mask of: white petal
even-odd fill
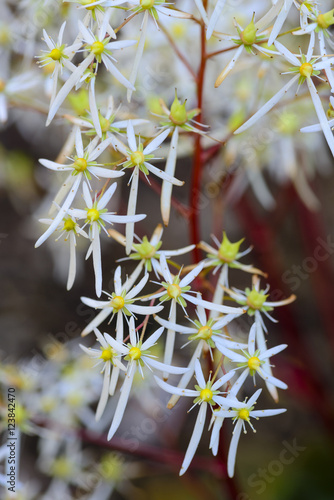
[[[234,473],[236,454],[239,440],[242,428],[242,422],[239,418],[236,424],[231,441],[228,454],[228,461],[227,465],[228,471],[228,475],[229,477],[233,477]]]
[[[134,152],[137,150],[137,146],[136,139],[133,127],[131,120],[128,121],[127,130],[127,137],[128,143],[132,152]]]
[[[139,171],[138,167],[135,167],[131,183],[130,194],[128,204],[127,216],[133,216],[136,212],[136,208],[138,191],[139,175]],[[134,233],[134,223],[129,222],[126,226],[126,254],[129,255],[131,251],[133,243]]]
[[[157,383],[164,391],[172,394],[176,394],[180,396],[183,396],[195,398],[199,395],[198,391],[187,389],[172,386],[169,384],[165,382],[156,376],[154,376],[155,379]]]
[[[285,412],[287,410],[285,409],[274,409],[270,410],[255,410],[250,413],[251,416],[256,417],[265,417],[274,416]]]
[[[99,421],[103,413],[107,403],[108,399],[109,387],[110,383],[110,379],[111,365],[110,361],[105,364],[106,365],[104,373],[103,385],[101,394],[99,402],[97,407],[96,414],[96,421]]]
[[[70,290],[72,287],[75,279],[76,271],[76,245],[75,236],[72,230],[69,236],[70,255],[69,270],[67,284],[67,290]]]
[[[192,435],[183,461],[179,475],[183,475],[188,468],[195,454],[200,440],[202,435],[205,422],[207,406],[207,403],[203,402],[200,406],[199,410]]]
[[[230,371],[218,379],[212,386],[212,390],[216,390],[220,388],[221,387],[235,375],[235,372],[232,370]]]
[[[170,374],[183,374],[187,372],[188,371],[188,367],[184,368],[185,367],[178,367],[170,365],[166,365],[165,363],[162,363],[152,358],[146,357],[145,358],[145,363],[146,363],[151,366],[155,369],[161,371],[166,372]]]
[[[280,91],[276,94],[259,110],[248,120],[240,127],[233,134],[238,134],[248,129],[273,108],[287,92],[292,85],[296,82],[300,75],[295,75]]]
[[[251,356],[253,356],[255,351],[255,347],[256,329],[256,324],[254,323],[251,328],[249,333],[248,344],[248,351]]]
[[[211,16],[210,19],[207,29],[206,35],[206,39],[209,40],[210,39],[215,28],[217,22],[224,7],[225,3],[226,0],[217,0],[215,7]]]
[[[122,420],[124,413],[129,397],[132,385],[133,380],[137,366],[135,362],[131,362],[127,373],[125,376],[124,382],[122,386],[119,400],[117,405],[112,423],[108,435],[108,440],[112,439],[118,428]]]
[[[205,388],[206,384],[206,383],[202,370],[201,365],[199,360],[198,359],[195,361],[194,370],[195,368],[195,373],[198,384],[201,388]]]
[[[164,327],[163,327],[156,330],[142,345],[142,350],[146,350],[149,349],[155,344],[162,334],[164,330]]]
[[[156,137],[147,145],[143,151],[143,155],[148,155],[154,152],[163,142],[168,136],[171,131],[171,128],[168,128],[165,130]]]
[[[319,96],[315,86],[311,78],[307,78],[307,82],[313,103],[323,132],[328,145],[331,151],[332,155],[334,155],[334,137],[330,127]]]
[[[293,65],[299,67],[301,64],[300,60],[285,47],[284,45],[277,41],[275,41],[275,46],[280,53],[285,57],[285,59]]]
[[[101,257],[100,238],[98,226],[97,222],[94,221],[92,225],[92,242],[93,260],[93,264],[95,276],[95,286],[96,294],[99,298],[101,296],[102,288],[102,268]]]
[[[137,285],[132,288],[126,295],[126,299],[131,299],[137,296],[147,283],[149,276],[147,273],[140,281]]]
[[[166,181],[164,181],[162,185],[161,196],[161,212],[163,221],[165,226],[168,226],[170,214],[171,202],[172,188],[172,184]],[[177,153],[178,135],[178,127],[175,127],[173,132],[168,155],[166,163],[165,172],[168,176],[174,177],[175,170],[176,164]]]
[[[226,65],[222,72],[219,75],[216,80],[215,85],[216,88],[219,87],[226,77],[230,72],[233,68],[236,62],[240,56],[243,51],[245,45],[241,44],[238,48],[230,62]]]
[[[130,83],[114,65],[108,57],[102,54],[102,60],[105,65],[107,69],[114,77],[116,79],[123,85],[127,88],[129,88],[133,90],[135,90],[134,86]]]
[[[98,209],[100,210],[105,208],[108,203],[115,192],[117,187],[117,183],[115,181],[105,192],[99,200],[98,203]]]
[[[143,53],[145,44],[147,27],[148,17],[148,10],[145,10],[143,21],[140,30],[140,36],[138,45],[135,57],[132,63],[132,68],[130,76],[129,81],[132,85],[135,85],[140,63]],[[132,89],[127,89],[127,99],[130,103],[132,94]]]
[[[129,328],[130,342],[132,346],[135,346],[137,343],[137,337],[135,327],[135,322],[133,316],[130,319],[129,324]]]
[[[191,271],[183,278],[181,280],[179,284],[180,287],[188,286],[200,273],[203,269],[204,262],[201,262]]]

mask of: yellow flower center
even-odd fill
[[[129,355],[132,360],[137,360],[141,358],[141,350],[137,347],[132,347],[129,351]]]
[[[140,4],[143,9],[149,9],[153,7],[155,2],[155,0],[140,0]]]
[[[139,165],[143,164],[145,160],[145,158],[144,154],[140,151],[136,151],[132,153],[130,157],[132,163],[138,166]]]
[[[182,293],[182,291],[179,285],[175,284],[169,284],[167,288],[167,293],[170,298],[174,298],[175,299],[179,297]]]
[[[91,222],[97,221],[100,217],[100,214],[98,210],[94,208],[87,210],[87,219]]]
[[[212,334],[213,333],[211,328],[207,326],[202,326],[198,331],[198,336],[203,339],[206,340],[211,338]]]
[[[123,308],[125,303],[124,298],[121,296],[116,296],[111,300],[110,304],[113,309],[119,310]]]
[[[259,359],[259,358],[254,356],[248,359],[248,366],[250,370],[256,370],[260,367],[261,363]]]
[[[60,60],[62,56],[62,51],[57,48],[55,48],[49,53],[49,57],[55,61],[59,61]]]
[[[111,360],[113,356],[113,354],[110,348],[108,349],[103,349],[101,356],[101,359],[106,362]]]
[[[204,389],[202,389],[200,393],[200,398],[203,400],[201,401],[207,402],[211,401],[213,396],[213,392],[210,389],[206,388]]]
[[[64,225],[63,230],[69,231],[74,230],[76,223],[71,219],[67,219],[64,221]]]
[[[6,85],[4,80],[0,78],[0,92],[3,92],[5,88]]]
[[[301,75],[302,76],[307,78],[311,76],[313,72],[313,68],[312,64],[308,63],[304,63],[300,66],[299,70]]]
[[[78,172],[82,172],[87,169],[87,163],[86,159],[82,158],[77,158],[74,163],[73,166]]]
[[[260,310],[263,306],[263,305],[266,300],[266,295],[256,291],[257,290],[252,290],[248,296],[247,299],[247,305],[252,309],[256,310]]]
[[[91,45],[91,51],[96,55],[101,55],[103,52],[105,48],[104,44],[98,40]]]
[[[250,413],[248,409],[246,408],[242,408],[244,409],[239,410],[238,415],[239,418],[243,420],[249,420],[249,415]]]

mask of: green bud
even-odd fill
[[[240,37],[244,45],[249,46],[255,43],[256,39],[256,34],[258,30],[255,26],[253,18],[252,20],[246,28],[241,32]]]
[[[175,91],[175,98],[171,106],[170,119],[175,125],[183,125],[186,123],[187,119],[187,112],[185,107],[186,105],[186,100],[182,105],[178,98],[176,90]]]
[[[331,10],[324,14],[320,14],[317,19],[317,23],[320,28],[323,29],[327,29],[332,25],[334,24],[334,9]]]
[[[244,240],[244,238],[235,243],[230,242],[227,237],[225,232],[223,232],[223,240],[220,246],[218,253],[220,260],[224,262],[229,263],[236,259],[238,253],[241,245]]]

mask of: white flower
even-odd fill
[[[100,297],[102,290],[102,270],[101,259],[100,236],[101,228],[108,234],[105,228],[106,223],[112,224],[117,223],[137,222],[144,219],[147,215],[137,215],[130,217],[129,216],[117,215],[113,212],[107,212],[106,206],[115,192],[118,183],[114,183],[97,199],[92,199],[86,182],[83,183],[83,195],[86,206],[85,210],[79,209],[68,209],[69,214],[79,219],[85,219],[87,224],[89,224],[89,235],[91,240],[91,244],[88,250],[86,260],[92,253],[95,276],[95,285],[97,297]]]
[[[98,364],[103,364],[102,374],[104,371],[104,377],[102,390],[96,413],[96,421],[100,420],[106,406],[108,399],[108,394],[113,394],[117,383],[119,369],[125,371],[126,369],[117,357],[116,353],[108,343],[106,338],[106,334],[102,335],[96,327],[94,330],[97,340],[100,344],[100,349],[92,349],[80,344],[81,349],[92,358],[98,360]],[[116,371],[117,377],[113,376]]]
[[[222,392],[218,390],[235,375],[233,370],[223,376],[213,383],[211,380],[205,381],[205,380],[200,363],[197,359],[195,365],[195,374],[198,385],[195,385],[195,390],[181,388],[172,386],[157,377],[155,377],[157,383],[163,390],[174,395],[189,397],[195,398],[193,407],[199,405],[200,407],[192,435],[179,474],[182,475],[186,472],[193,458],[196,451],[203,432],[206,417],[207,407],[217,403],[217,398]]]
[[[163,309],[163,305],[153,306],[143,306],[134,304],[137,296],[143,289],[148,281],[149,275],[147,274],[143,277],[137,285],[132,287],[132,283],[127,280],[122,286],[121,279],[121,266],[118,266],[115,272],[114,279],[114,291],[111,295],[104,291],[109,298],[109,301],[98,301],[85,297],[81,297],[82,302],[87,305],[101,310],[97,316],[86,326],[82,333],[82,337],[88,334],[97,327],[111,314],[111,321],[116,313],[117,317],[116,337],[119,342],[123,342],[123,316],[126,318],[135,314],[148,315],[157,313]]]
[[[58,193],[57,200],[59,201],[59,194],[63,197],[69,192],[61,208],[48,229],[37,241],[35,245],[36,248],[42,244],[54,231],[66,214],[74,199],[81,183],[85,179],[88,183],[92,175],[98,179],[99,177],[106,178],[117,178],[123,176],[123,172],[102,168],[103,164],[100,164],[95,161],[105,150],[111,143],[111,139],[107,139],[98,145],[99,139],[97,136],[84,151],[80,129],[76,127],[75,140],[76,155],[70,159],[74,162],[69,165],[59,164],[46,159],[39,159],[40,163],[47,168],[54,171],[60,172],[64,171],[71,172],[61,188],[61,193]]]
[[[238,379],[233,385],[237,384],[239,390],[242,386],[248,376],[249,375],[253,377],[254,384],[256,387],[255,376],[256,373],[267,383],[282,389],[287,389],[287,385],[267,372],[264,366],[265,361],[269,363],[269,358],[285,349],[288,344],[282,344],[269,349],[259,349],[255,350],[256,324],[255,322],[250,329],[248,343],[248,351],[242,350],[243,354],[233,352],[228,346],[219,339],[216,340],[216,347],[228,358],[239,365],[239,367],[244,369]]]
[[[182,186],[184,182],[177,179],[164,172],[150,163],[151,160],[158,159],[153,154],[160,146],[169,134],[170,129],[165,130],[157,136],[144,148],[141,142],[137,143],[133,127],[131,120],[129,120],[127,130],[128,148],[115,137],[111,138],[114,148],[126,156],[127,160],[123,162],[123,169],[132,168],[131,184],[127,215],[134,215],[136,211],[137,197],[138,193],[139,171],[143,172],[149,183],[148,176],[150,172],[172,185]],[[126,225],[126,253],[129,254],[133,243],[134,231],[134,225],[131,223]]]
[[[65,241],[69,240],[70,252],[69,268],[67,286],[67,290],[71,289],[75,280],[76,272],[76,236],[80,235],[88,239],[87,233],[81,229],[77,223],[75,217],[65,216],[63,220],[59,222],[57,229],[61,230],[61,234],[57,237],[56,241],[58,241],[61,237],[65,235]],[[40,219],[40,222],[50,225],[53,223],[53,219]]]
[[[273,310],[273,308],[287,305],[295,300],[296,296],[292,295],[288,298],[281,301],[272,302],[267,300],[269,288],[269,284],[264,290],[260,290],[260,281],[257,277],[253,281],[253,285],[252,289],[246,288],[245,292],[235,289],[231,290],[225,289],[228,294],[238,303],[243,305],[247,311],[247,314],[255,317],[256,333],[255,337],[257,345],[263,355],[267,349],[266,346],[265,333],[267,330],[262,317],[262,313],[273,322],[278,322],[268,312]],[[278,396],[276,387],[269,382],[266,381],[266,385],[270,393],[275,401],[278,401]],[[263,368],[267,374],[272,375],[271,367],[268,358],[264,358]]]
[[[99,62],[103,63],[107,70],[125,87],[134,89],[133,85],[123,76],[113,63],[115,60],[112,56],[112,51],[122,49],[131,46],[137,42],[133,40],[126,40],[110,42],[110,37],[105,38],[106,32],[106,27],[103,23],[96,38],[90,29],[85,27],[81,21],[78,21],[80,30],[87,49],[91,52],[79,65],[73,72],[60,90],[53,102],[50,108],[47,120],[47,125],[50,124],[58,109],[74,86],[77,85],[85,71],[96,58],[96,65],[95,72],[97,72]]]
[[[75,43],[69,46],[62,44],[62,40],[66,24],[66,20],[60,28],[58,37],[56,42],[47,34],[46,30],[43,29],[44,40],[48,47],[49,51],[41,51],[46,53],[41,56],[37,56],[41,68],[50,64],[54,64],[54,69],[52,73],[52,90],[50,103],[52,104],[56,94],[59,75],[62,73],[63,67],[66,67],[72,73],[76,68],[74,64],[70,60],[73,56],[81,47],[81,42]]]
[[[125,378],[123,385],[120,391],[120,395],[111,426],[108,435],[108,441],[112,438],[120,425],[125,409],[129,397],[134,376],[138,369],[144,378],[142,368],[144,365],[152,371],[152,368],[157,370],[175,374],[181,374],[186,372],[187,368],[180,368],[165,364],[155,360],[151,354],[149,354],[149,349],[153,346],[163,333],[164,327],[160,328],[151,335],[148,339],[143,342],[138,339],[138,335],[135,329],[135,324],[132,316],[129,323],[130,343],[126,345],[118,342],[107,334],[106,337],[112,348],[118,353],[124,356],[129,361]]]
[[[309,47],[306,55],[297,56],[293,54],[279,42],[275,40],[275,45],[285,59],[294,66],[288,72],[297,73],[290,81],[246,122],[233,133],[238,134],[243,132],[253,125],[276,105],[294,83],[298,80],[300,85],[306,81],[321,127],[329,147],[334,156],[334,139],[324,110],[322,106],[321,100],[312,79],[313,75],[317,77],[321,70],[331,67],[334,63],[334,58],[330,58],[325,61],[314,62],[317,60],[312,58],[314,47],[314,31],[311,32]]]
[[[187,319],[192,323],[192,327],[177,324],[159,317],[155,315],[155,320],[161,325],[168,329],[188,336],[189,341],[184,346],[191,342],[198,342],[192,357],[188,365],[188,371],[182,377],[178,385],[179,388],[186,388],[194,372],[196,360],[198,360],[205,348],[209,348],[212,359],[212,348],[216,347],[219,349],[218,344],[223,345],[227,348],[232,349],[242,349],[248,346],[245,344],[232,341],[230,338],[222,333],[222,329],[230,322],[238,316],[234,314],[228,314],[222,317],[215,319],[208,319],[205,310],[202,306],[198,305],[196,309],[197,320],[192,320],[188,317]],[[173,396],[168,403],[168,407],[171,408],[177,403],[179,396]]]
[[[160,250],[162,243],[163,225],[158,224],[149,240],[146,235],[141,239],[137,237],[140,243],[134,243],[132,246],[132,253],[127,257],[118,260],[118,262],[130,260],[140,261],[136,269],[132,273],[130,278],[132,282],[139,276],[143,268],[145,267],[145,273],[153,271],[158,279],[158,273],[162,274],[159,261],[161,253],[168,259],[173,256],[182,255],[194,249],[195,245],[191,245],[175,250]],[[114,239],[124,246],[126,246],[126,238],[121,234],[115,230],[109,228],[108,232]]]
[[[164,291],[151,295],[150,298],[154,297],[159,298],[161,302],[171,301],[170,313],[168,318],[172,324],[176,322],[176,304],[180,305],[186,314],[187,301],[193,304],[202,306],[207,309],[219,311],[224,314],[230,313],[235,314],[243,313],[245,311],[240,308],[234,308],[227,306],[215,304],[189,294],[191,288],[189,285],[199,274],[203,268],[203,262],[198,265],[181,279],[179,275],[175,276],[171,275],[164,253],[160,257],[160,263],[161,271],[165,281],[157,283],[165,289]],[[169,365],[173,355],[175,336],[175,331],[168,328],[165,350],[164,362]],[[165,374],[164,378],[168,378]],[[196,293],[192,291],[191,293]]]
[[[228,459],[227,468],[229,477],[233,477],[234,472],[237,448],[242,428],[246,434],[245,423],[247,421],[255,433],[255,430],[250,421],[250,417],[258,419],[258,418],[272,416],[280,414],[286,411],[286,409],[258,410],[254,410],[254,406],[262,390],[263,389],[258,389],[251,397],[248,401],[240,402],[235,398],[222,398],[218,399],[218,404],[224,404],[224,406],[229,406],[233,410],[220,410],[215,413],[217,417],[229,418],[233,418],[235,426],[233,432],[228,454]],[[219,435],[218,433],[217,439],[219,439]]]
[[[39,79],[34,72],[25,72],[13,77],[9,79],[4,79],[0,77],[0,122],[5,123],[8,118],[8,99],[15,97],[22,92],[31,88],[35,86],[39,83]]]

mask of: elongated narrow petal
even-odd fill
[[[139,171],[138,167],[135,167],[133,174],[130,191],[130,195],[129,197],[127,215],[131,216],[135,215],[136,211],[137,197],[138,191],[139,175]],[[130,222],[126,224],[126,254],[129,255],[131,251],[133,242],[134,234],[134,223]]]
[[[123,355],[129,354],[128,353],[129,349],[121,343],[116,340],[108,334],[106,333],[105,332],[105,337],[109,345],[117,352]]]
[[[105,308],[107,309],[102,309],[97,315],[84,329],[80,335],[84,337],[90,333],[97,327],[111,314],[112,314],[112,309],[110,308]]]
[[[71,189],[67,197],[59,211],[48,228],[43,234],[37,241],[35,245],[36,248],[40,246],[56,229],[66,214],[78,190],[82,177],[78,176],[71,188]]]
[[[288,347],[287,344],[282,344],[269,349],[267,349],[262,355],[262,352],[259,356],[259,359],[265,359],[273,356],[277,354]]]
[[[246,356],[241,355],[230,350],[220,343],[221,342],[216,341],[216,345],[217,349],[229,359],[233,361],[234,362],[241,363],[247,361],[245,357]]]
[[[164,181],[162,185],[161,196],[161,212],[163,221],[165,226],[168,226],[170,215],[171,202],[172,190],[172,185],[170,182]],[[169,177],[174,177],[177,156],[178,134],[178,127],[175,127],[173,132],[168,155],[166,163],[165,172]]]
[[[195,328],[191,328],[181,325],[179,325],[170,321],[164,319],[158,316],[155,316],[155,320],[160,324],[166,328],[172,329],[179,333],[191,335],[191,334],[195,334],[198,330]]]
[[[271,110],[280,100],[287,92],[290,88],[297,80],[300,76],[296,75],[279,91],[259,110],[248,120],[240,127],[233,134],[238,134],[243,132],[252,126],[261,118]]]
[[[136,370],[137,366],[135,362],[131,362],[130,364],[121,389],[120,395],[112,423],[110,429],[108,433],[108,440],[111,440],[118,428],[122,420],[125,410],[130,394],[131,389],[133,380]]]
[[[128,143],[132,152],[134,152],[137,150],[137,146],[136,139],[133,126],[131,120],[128,121],[127,130],[127,137]]]
[[[229,391],[229,396],[236,396],[247,378],[249,374],[249,368],[247,367],[241,374],[232,386],[232,388],[230,392]]]
[[[133,90],[135,90],[135,88],[123,75],[116,67],[106,55],[102,54],[102,60],[105,65],[107,69],[114,77],[116,79],[123,85],[127,88]]]
[[[282,44],[278,41],[275,41],[275,46],[280,53],[285,57],[285,59],[293,65],[299,67],[301,64],[300,60],[293,54]]]
[[[268,46],[270,46],[273,44],[281,30],[282,27],[288,15],[288,14],[293,2],[293,0],[284,0],[282,8],[276,19],[268,41]]]
[[[167,332],[165,347],[164,358],[164,362],[165,364],[170,365],[172,361],[174,351],[175,335],[176,331],[172,329],[168,329]],[[171,323],[175,323],[176,321],[176,304],[174,300],[173,301],[172,299],[169,319]],[[163,375],[165,382],[168,378],[168,372],[165,372]]]
[[[115,192],[117,187],[117,183],[115,181],[105,192],[99,200],[98,203],[98,209],[100,210],[105,208],[108,203]]]
[[[215,417],[214,423],[212,429],[209,446],[210,450],[211,449],[214,456],[217,456],[219,446],[219,442],[220,432],[224,421],[224,417],[219,417],[215,415],[214,419]]]
[[[266,373],[265,371],[260,369],[259,371],[258,369],[258,373],[266,383],[272,384],[272,385],[281,389],[285,390],[288,388],[287,384],[282,381],[271,375]]]
[[[174,185],[179,186],[183,186],[185,181],[181,181],[173,177],[168,176],[164,171],[156,167],[150,163],[148,162],[144,162],[145,165],[148,170],[155,175],[160,178],[164,180],[162,181],[168,182]]]
[[[200,406],[194,428],[187,450],[179,474],[180,476],[184,474],[187,470],[195,454],[203,432],[206,416],[207,407],[207,403],[203,402]]]
[[[140,63],[143,53],[145,44],[147,27],[148,18],[149,14],[148,10],[145,10],[143,21],[140,30],[140,36],[136,53],[135,57],[132,63],[132,68],[129,80],[130,84],[135,85]],[[133,90],[128,87],[127,94],[127,101],[130,103]]]
[[[70,290],[72,287],[75,279],[76,271],[76,242],[74,233],[71,231],[69,238],[70,253],[69,270],[67,284],[67,290]]]
[[[183,396],[195,398],[199,395],[198,391],[182,388],[172,386],[159,378],[160,377],[154,376],[155,379],[158,385],[166,392],[167,392],[171,394],[176,394],[180,396]]]
[[[76,69],[70,76],[58,93],[53,102],[50,108],[47,119],[46,125],[49,125],[63,102],[72,89],[80,79],[84,72],[92,62],[94,59],[94,54],[91,53],[82,61]]]
[[[135,327],[134,317],[131,317],[129,323],[129,328],[130,342],[132,346],[135,346],[137,343],[137,337]]]
[[[100,238],[98,226],[97,222],[93,222],[92,227],[93,225],[92,232],[92,240],[93,260],[93,264],[95,276],[95,283],[96,295],[100,298],[102,291],[102,270],[101,255]]]
[[[185,299],[185,300],[190,302],[196,305],[201,305],[207,309],[210,310],[215,310],[220,312],[224,314],[232,313],[235,314],[235,317],[240,316],[238,315],[244,314],[245,310],[241,308],[236,308],[228,306],[215,304],[211,302],[201,299],[196,298],[198,297],[194,297],[187,293],[183,293],[182,295]]]
[[[235,375],[235,371],[234,370],[230,370],[230,371],[221,377],[212,385],[212,389],[215,390],[219,389],[221,387],[227,382]]]
[[[236,51],[233,57],[216,79],[215,84],[215,88],[219,87],[230,72],[233,68],[236,62],[240,56],[243,51],[245,45],[241,44]]]
[[[323,132],[328,145],[331,151],[332,155],[334,155],[334,137],[330,127],[328,121],[326,114],[322,106],[321,100],[319,96],[315,86],[311,78],[307,78],[307,82],[313,103]]]
[[[162,372],[166,372],[170,374],[185,374],[188,369],[188,367],[178,367],[170,365],[167,365],[152,358],[146,357],[145,358],[145,363],[146,363],[153,368]]]
[[[268,417],[273,416],[286,412],[286,409],[274,409],[268,410],[270,409],[266,410],[255,410],[251,411],[250,415],[253,417],[257,418],[258,417]]]
[[[203,4],[202,0],[195,0],[196,5],[198,9],[205,24],[208,25],[209,22],[207,14]]]
[[[191,271],[183,278],[181,280],[179,286],[182,287],[189,285],[200,273],[203,270],[204,262],[201,262]]]
[[[172,283],[173,280],[167,263],[166,258],[164,254],[161,254],[160,259],[160,265],[161,269],[164,279],[167,283]]]
[[[95,82],[96,78],[94,77],[93,77],[90,82],[89,89],[89,105],[93,123],[97,134],[101,139],[102,135],[101,124],[100,125],[99,115],[96,102],[95,91]]]
[[[146,350],[150,349],[153,345],[155,345],[157,341],[161,336],[164,330],[164,327],[160,327],[162,328],[158,328],[142,345],[142,350]]]
[[[144,155],[148,155],[154,152],[164,141],[168,136],[171,131],[171,128],[167,128],[157,136],[145,147],[143,151]]]
[[[198,344],[188,365],[188,369],[181,378],[179,382],[177,387],[182,389],[186,388],[193,376],[194,372],[194,368],[196,360],[200,357],[203,349],[204,343],[202,339]],[[173,408],[178,401],[181,395],[174,394],[170,399],[167,406],[169,409]]]
[[[206,35],[206,39],[209,40],[210,39],[212,35],[219,18],[222,11],[225,5],[225,0],[217,0],[215,7],[211,16],[210,19],[207,29]]]
[[[228,471],[228,475],[229,477],[233,477],[234,473],[236,456],[237,449],[241,432],[242,428],[242,422],[239,418],[234,429],[233,434],[230,445],[228,455],[228,461],[227,465]]]
[[[142,306],[134,304],[131,304],[126,307],[130,310],[129,311],[135,314],[148,315],[155,314],[159,312],[163,309],[163,305],[149,306]]]
[[[110,361],[107,361],[106,364],[104,374],[103,385],[101,394],[99,402],[97,408],[95,417],[96,421],[99,421],[105,409],[108,399],[110,381],[111,365]]]
[[[248,352],[252,357],[255,351],[255,347],[256,331],[256,323],[254,323],[251,328],[249,333],[248,344]]]
[[[203,388],[206,386],[206,383],[201,366],[201,365],[198,359],[197,359],[194,366],[196,379],[200,387]]]

